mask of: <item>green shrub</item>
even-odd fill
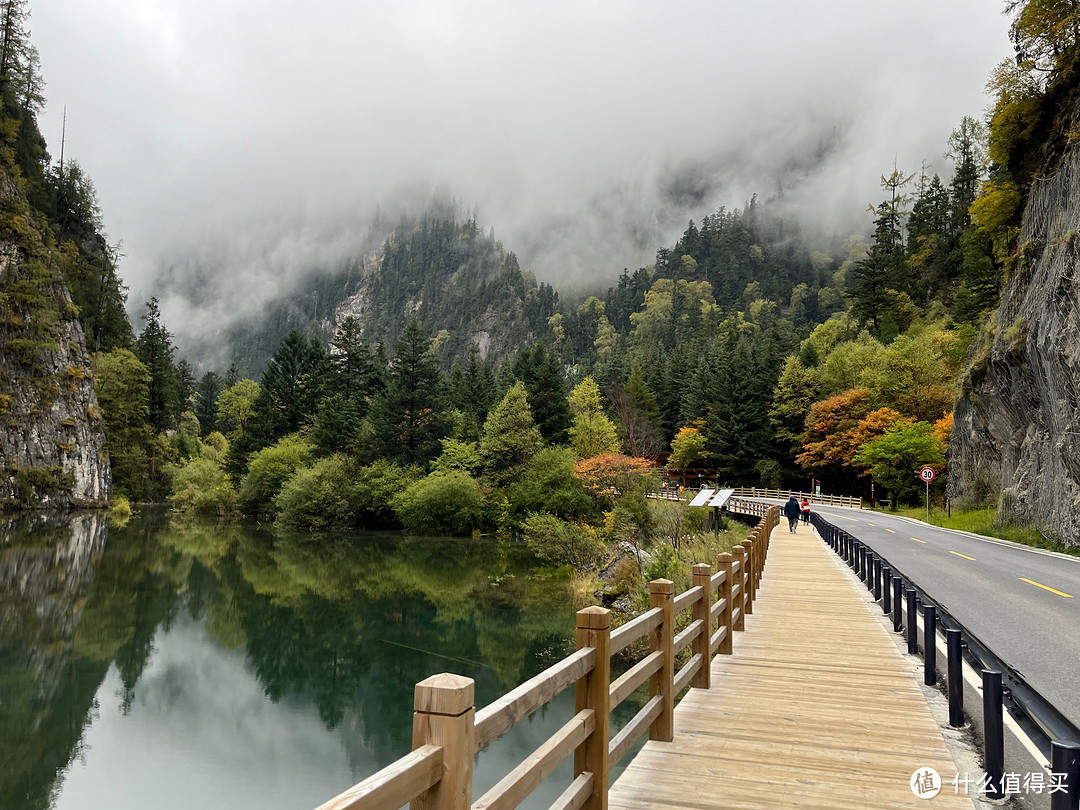
[[[483,526],[485,510],[484,498],[479,483],[468,474],[460,471],[453,471],[448,473],[434,473],[414,483],[394,498],[392,504],[401,523],[411,532],[419,534],[440,534],[465,535]]]
[[[275,512],[274,499],[282,490],[284,486],[300,469],[308,467],[312,462],[315,450],[310,442],[297,434],[290,434],[276,443],[259,451],[253,455],[248,468],[248,473],[240,484],[239,503],[245,512]]]
[[[526,543],[537,556],[546,561],[558,564],[568,564],[577,569],[582,569],[595,564],[604,549],[604,545],[592,528],[583,524],[570,523],[547,513],[532,513],[525,518],[522,525],[522,532]]]
[[[173,494],[171,498],[172,507],[176,512],[205,515],[227,515],[236,512],[237,496],[235,489],[222,468],[210,460],[200,458],[178,468],[173,477]]]
[[[564,518],[583,516],[592,511],[593,501],[574,474],[575,454],[569,448],[555,447],[542,449],[528,463],[520,480],[511,485],[507,493],[514,512],[520,516],[530,512],[545,512]]]
[[[360,468],[354,473],[353,496],[360,526],[366,528],[385,528],[399,525],[392,502],[394,497],[420,478],[422,474],[418,468],[411,466],[406,467],[390,460],[378,460],[369,465]]]
[[[279,523],[292,528],[321,531],[352,526],[356,524],[356,511],[352,483],[353,467],[343,455],[335,454],[319,461],[310,468],[301,467],[284,485],[273,501],[273,508],[277,511]]]
[[[122,528],[127,525],[133,515],[133,511],[130,502],[126,497],[118,496],[111,501],[109,515],[109,522],[111,527]]]

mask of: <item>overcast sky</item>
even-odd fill
[[[542,280],[613,279],[624,266],[637,267],[680,232],[688,216],[774,194],[779,183],[814,223],[836,233],[866,225],[865,205],[879,199],[878,179],[895,161],[912,172],[925,160],[948,176],[943,143],[963,115],[982,117],[989,102],[983,88],[992,66],[1011,53],[1000,3],[989,0],[820,0],[552,0],[530,3],[471,0],[30,0],[32,40],[40,48],[49,104],[41,124],[54,158],[59,154],[62,109],[67,106],[67,156],[78,159],[96,184],[110,241],[124,241],[123,273],[135,304],[163,289],[159,281],[170,267],[174,279],[198,264],[220,291],[215,319],[251,309],[312,265],[333,263],[359,243],[377,201],[393,212],[404,194],[426,196],[439,184],[480,215]],[[176,294],[165,294],[165,316],[178,334],[201,320]],[[696,194],[672,196],[673,177]]]

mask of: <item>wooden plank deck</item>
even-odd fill
[[[674,742],[647,742],[610,790],[609,807],[613,810],[636,808],[753,808],[853,808],[973,808],[969,797],[955,795],[952,782],[957,770],[921,689],[921,672],[902,655],[831,550],[804,525],[792,536],[784,519],[773,533],[761,589],[744,633],[736,633],[734,655],[714,657],[711,690],[691,689],[676,708]],[[929,803],[915,796],[909,787],[912,773],[923,766],[937,770],[943,781],[942,792]]]

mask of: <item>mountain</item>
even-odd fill
[[[539,283],[521,268],[516,255],[479,227],[475,215],[464,219],[454,204],[432,204],[427,213],[411,221],[402,221],[374,251],[352,258],[335,270],[314,273],[296,290],[269,305],[259,317],[231,328],[225,338],[240,373],[257,377],[286,334],[296,328],[327,343],[345,317],[356,316],[370,345],[392,347],[413,317],[438,341],[439,358],[448,368],[454,359],[467,357],[473,343],[477,344],[482,357],[496,362],[515,353],[546,333],[547,323],[558,309],[558,295],[550,285]]]

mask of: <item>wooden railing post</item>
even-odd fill
[[[745,563],[744,591],[746,596],[745,603],[745,613],[752,616],[753,610],[752,604],[755,598],[755,557],[754,548],[755,542],[751,539],[747,539],[741,544],[745,551],[744,559]]]
[[[650,677],[650,697],[661,696],[662,700],[660,713],[650,726],[650,739],[658,741],[671,741],[673,737],[674,720],[673,716],[675,699],[674,690],[674,616],[673,612],[674,584],[671,580],[659,579],[650,582],[650,609],[660,607],[663,613],[662,621],[652,632],[650,640],[650,653],[663,651],[663,664],[659,670]]]
[[[745,619],[746,613],[745,606],[746,600],[745,573],[746,569],[745,548],[741,545],[736,545],[731,548],[734,559],[739,565],[739,573],[733,577],[731,586],[740,585],[740,590],[738,595],[734,597],[734,602],[732,606],[740,608],[738,617],[733,619],[733,630],[742,632],[745,628]]]
[[[414,693],[413,750],[425,745],[436,745],[444,748],[441,780],[410,803],[411,810],[466,810],[470,807],[472,790],[473,762],[476,751],[474,719],[474,679],[442,672],[416,684]]]
[[[576,648],[591,647],[597,652],[594,668],[576,683],[575,714],[590,708],[595,712],[595,730],[574,752],[574,778],[585,772],[593,773],[593,790],[583,806],[589,810],[606,810],[609,774],[610,702],[610,610],[594,606],[577,612]]]
[[[725,604],[718,617],[718,628],[727,627],[727,633],[718,648],[718,653],[729,655],[733,653],[732,598],[733,564],[734,556],[729,553],[723,553],[718,556],[717,562],[718,570],[726,573],[723,582],[718,586],[717,596],[718,600],[724,600]]]
[[[693,566],[692,587],[702,587],[702,597],[692,606],[692,621],[702,620],[703,627],[699,635],[692,643],[691,655],[702,654],[702,664],[692,680],[692,686],[696,688],[709,689],[711,685],[710,644],[712,631],[711,620],[711,581],[712,569],[708,564],[700,563]]]

